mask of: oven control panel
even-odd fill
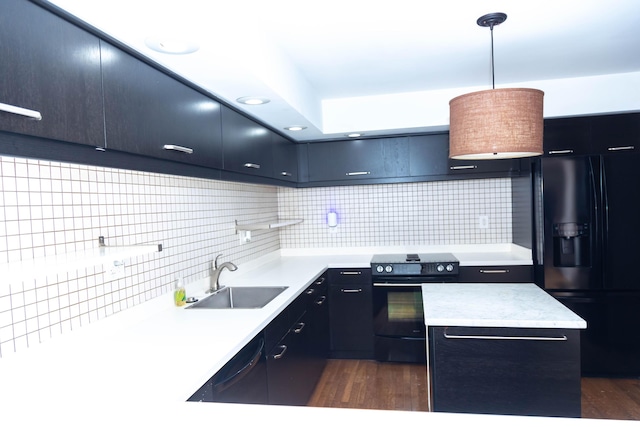
[[[371,262],[372,274],[379,276],[432,276],[455,275],[459,274],[459,262],[452,254],[417,254],[395,255],[378,255],[374,256]]]

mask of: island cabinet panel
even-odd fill
[[[534,283],[533,265],[508,265],[506,266],[464,266],[460,267],[460,272],[458,278],[458,282],[463,283]]]
[[[0,104],[0,130],[57,140],[103,147],[104,135],[101,76],[100,71],[100,48],[99,39],[46,10],[26,0],[1,0],[0,9]],[[40,114],[41,120],[29,118],[30,114]],[[14,107],[30,110],[31,112],[15,111]]]
[[[107,148],[126,152],[219,169],[222,167],[221,104],[129,54],[105,42],[101,42],[103,69],[105,119]]]
[[[223,106],[222,113],[223,132],[222,133],[224,162],[223,168],[228,171],[257,176],[272,178],[274,174],[273,147],[274,143],[272,132],[254,121],[235,111]]]
[[[370,269],[343,268],[345,269],[329,269],[329,278],[330,321],[331,337],[331,349],[330,354],[331,358],[358,359],[374,359],[374,344],[373,321],[372,282]]]
[[[437,327],[429,327],[429,357],[432,398],[432,410],[442,412],[477,413],[517,415],[581,417],[581,408],[579,330],[521,328]]]

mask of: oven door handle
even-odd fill
[[[422,286],[422,283],[406,283],[408,282],[400,283],[384,283],[374,282],[373,285],[375,287],[418,287]]]

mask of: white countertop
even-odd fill
[[[235,423],[251,421],[270,424],[265,420],[274,419],[281,426],[299,425],[302,420],[320,420],[324,424],[367,423],[371,425],[394,423],[428,423],[433,426],[448,425],[456,421],[497,426],[538,425],[540,420],[534,417],[519,417],[342,409],[184,402],[194,392],[328,267],[368,267],[371,253],[284,256],[276,252],[253,262],[241,265],[237,272],[222,272],[221,284],[238,286],[290,286],[261,310],[190,310],[173,307],[171,295],[167,294],[21,352],[0,359],[0,423],[8,425],[35,425],[62,422],[66,425],[162,425],[194,422],[199,424],[231,420]],[[545,419],[544,423],[570,425],[621,423],[612,421]],[[207,281],[187,284],[188,295],[201,296]]]
[[[425,322],[426,326],[508,327],[531,328],[548,328],[581,329],[587,328],[586,322],[536,285],[528,283],[509,284],[505,283],[478,283],[448,284],[430,283],[422,285]]]

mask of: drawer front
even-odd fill
[[[508,266],[466,266],[460,267],[459,282],[462,283],[531,283],[534,281],[533,274],[533,266],[529,265],[512,265]]]
[[[341,268],[337,269],[329,269],[329,282],[331,286],[347,284],[371,284],[372,281],[370,268]]]

